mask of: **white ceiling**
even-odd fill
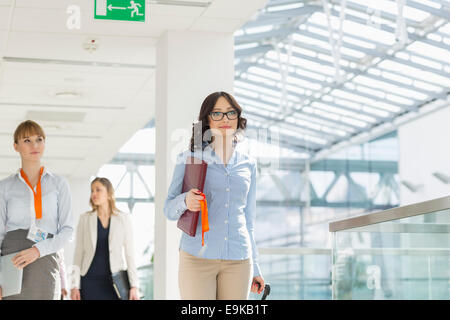
[[[159,37],[167,30],[182,30],[220,32],[233,32],[244,24],[260,9],[264,7],[266,0],[213,0],[179,1],[181,5],[152,4],[156,1],[147,1],[146,22],[121,22],[102,20],[93,20],[94,0],[0,0],[0,55],[3,59],[0,69],[0,158],[1,164],[0,179],[13,172],[20,166],[20,159],[12,149],[12,134],[17,124],[31,117],[43,125],[47,135],[45,164],[55,172],[69,177],[86,178],[94,174],[102,164],[107,163],[127,140],[138,130],[147,124],[154,117],[154,90],[155,46]],[[81,29],[69,30],[66,25],[69,15],[66,10],[72,4],[78,5],[81,11]],[[90,53],[83,48],[83,43],[88,42],[94,38],[99,47]],[[56,92],[78,92],[78,97],[65,99],[57,97]],[[185,6],[190,3],[198,6]]]

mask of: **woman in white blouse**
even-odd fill
[[[22,166],[18,172],[0,181],[0,252],[1,256],[17,253],[12,260],[15,266],[23,270],[22,290],[20,294],[7,297],[4,299],[17,300],[46,300],[59,299],[61,291],[60,286],[59,266],[57,260],[57,251],[63,248],[71,239],[73,232],[73,219],[71,209],[71,197],[68,183],[65,179],[50,172],[40,164],[45,148],[46,137],[44,131],[36,122],[28,120],[19,125],[14,134],[14,149],[20,154]]]
[[[90,203],[92,210],[81,215],[77,230],[75,254],[74,259],[75,283],[71,291],[71,300],[115,300],[119,298],[114,289],[112,279],[112,274],[123,270],[127,270],[130,287],[128,300],[139,300],[138,289],[138,278],[134,255],[134,248],[131,215],[120,211],[116,208],[113,187],[110,181],[105,178],[95,178],[91,184],[91,194]]]

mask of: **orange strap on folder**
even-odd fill
[[[44,167],[41,167],[40,171],[39,178],[36,188],[36,192],[35,192],[24,171],[21,168],[20,174],[32,191],[34,196],[34,204],[36,216],[36,219],[41,219],[42,217],[42,201],[41,182],[41,178],[43,173]]]
[[[204,199],[202,200],[200,200],[201,212],[202,232],[202,246],[204,246],[204,233],[208,231],[209,231],[208,213],[206,197],[204,193],[201,193]]]

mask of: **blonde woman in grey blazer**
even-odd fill
[[[116,300],[118,297],[112,285],[112,273],[127,269],[130,285],[129,300],[139,300],[138,287],[138,278],[134,255],[134,248],[131,215],[120,211],[115,207],[114,192],[111,182],[105,178],[95,178],[91,184],[91,196],[90,203],[93,210],[81,215],[77,229],[76,244],[74,260],[74,283],[71,292],[71,300]]]

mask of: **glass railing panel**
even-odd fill
[[[281,248],[259,248],[259,262],[262,273],[266,282],[271,284],[271,292],[268,299],[275,300],[330,300],[332,296],[331,293],[331,249],[325,249],[303,248],[293,247]],[[257,300],[261,299],[261,295],[251,293],[248,299]]]
[[[446,209],[428,213],[417,214],[414,210],[418,208],[423,204],[416,206],[409,206],[414,216],[407,216],[401,207],[399,211],[389,210],[394,220],[384,217],[384,221],[359,226],[347,229],[340,223],[340,230],[333,232],[333,268],[332,283],[333,299],[450,299],[450,210]],[[381,212],[377,217],[362,217],[359,221],[377,219],[385,213]],[[345,221],[351,226],[358,225],[358,219]],[[395,219],[399,212],[405,217]],[[434,204],[428,201],[427,206]]]

